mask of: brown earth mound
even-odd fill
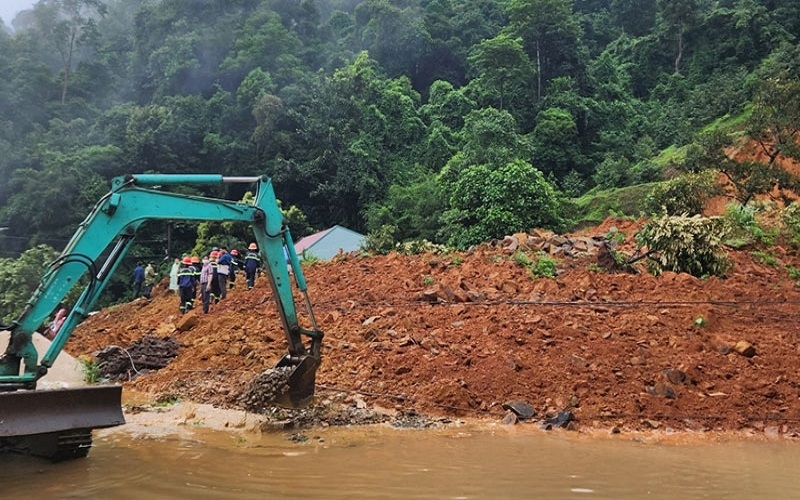
[[[699,279],[685,274],[607,273],[598,268],[593,251],[557,255],[558,278],[534,278],[514,257],[510,245],[497,244],[466,253],[443,255],[342,256],[334,261],[303,266],[318,325],[326,334],[318,377],[318,399],[345,394],[350,401],[439,415],[503,418],[505,402],[526,402],[542,417],[570,409],[578,427],[635,429],[752,430],[795,437],[800,431],[800,370],[797,317],[800,289],[786,270],[800,267],[800,257],[779,246],[768,249],[776,259],[774,265],[763,264],[748,251],[730,252],[735,267],[728,278]],[[98,312],[80,325],[66,347],[72,355],[94,353],[110,345],[126,346],[146,336],[175,338],[181,345],[177,356],[161,370],[140,373],[125,385],[162,396],[179,396],[223,406],[234,406],[252,378],[277,362],[287,347],[267,281],[261,277],[252,291],[235,289],[206,316],[197,311],[179,315],[177,297],[160,287],[151,300],[141,299]],[[594,232],[602,235],[614,224],[632,239],[632,222],[610,221]],[[305,311],[300,311],[301,325],[309,325]]]

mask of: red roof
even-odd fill
[[[294,244],[296,254],[300,255],[307,249],[312,246],[321,239],[333,229],[333,227],[324,230],[304,237],[299,241]]]

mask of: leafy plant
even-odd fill
[[[773,229],[762,227],[756,219],[757,209],[750,205],[744,206],[736,204],[732,204],[727,206],[724,220],[728,236],[725,242],[729,247],[740,248],[757,242],[770,246],[774,244],[779,232],[777,228]]]
[[[647,254],[650,259],[650,271],[657,275],[664,271],[685,272],[698,277],[709,275],[724,276],[731,265],[723,248],[723,241],[726,233],[723,219],[716,217],[709,218],[698,216],[690,216],[666,216],[652,219],[636,235],[637,242],[648,249]]]
[[[708,170],[700,173],[687,173],[658,185],[654,188],[645,200],[645,209],[648,213],[672,215],[687,214],[692,215],[701,213],[707,201],[716,192],[716,171]]]
[[[772,254],[767,252],[761,251],[754,251],[750,253],[755,259],[762,263],[771,267],[776,267],[778,263],[776,257]]]
[[[557,266],[556,260],[546,254],[542,253],[537,258],[534,265],[530,269],[532,274],[537,277],[543,277],[552,278],[556,276]]]
[[[397,227],[390,224],[385,224],[373,231],[368,232],[365,238],[364,248],[369,252],[382,255],[391,252],[395,247],[395,235],[397,231]]]
[[[512,256],[512,261],[521,266],[526,267],[531,267],[534,263],[526,253],[522,251],[516,251]]]
[[[524,267],[528,270],[532,277],[555,277],[557,269],[557,261],[541,251],[534,261],[528,254],[523,251],[517,251],[512,256],[512,261],[519,265]]]
[[[79,359],[82,369],[85,382],[90,383],[96,383],[100,381],[102,377],[99,365],[93,358],[83,357]]]
[[[429,275],[425,275],[422,280],[424,285],[426,286],[430,286],[434,285],[436,281],[433,277]]]
[[[707,320],[702,316],[698,316],[694,321],[695,326],[704,327],[707,325]]]

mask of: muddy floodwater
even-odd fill
[[[629,436],[590,437],[562,431],[548,432],[523,426],[464,425],[434,430],[393,429],[385,426],[262,434],[213,430],[187,422],[179,432],[144,432],[134,427],[99,432],[88,459],[55,464],[25,457],[0,455],[0,494],[1,498],[178,499],[506,499],[527,498],[566,499],[709,499],[800,498],[800,443],[785,441],[668,438],[636,438]]]

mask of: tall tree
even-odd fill
[[[680,75],[681,69],[681,64],[685,50],[685,40],[686,32],[697,24],[699,11],[698,9],[697,0],[657,0],[658,13],[664,29],[668,36],[674,37],[675,43],[674,72]]]
[[[536,99],[541,99],[543,87],[554,76],[575,76],[579,69],[581,50],[579,43],[580,35],[580,26],[572,13],[571,0],[510,0],[507,10],[509,21],[508,29],[516,36],[521,36],[526,50],[535,66],[537,76]]]
[[[96,17],[105,15],[108,7],[100,0],[42,0],[34,6],[34,15],[37,28],[42,34],[54,47],[60,56],[63,68],[61,103],[65,103],[68,90],[73,63],[73,59],[77,49],[82,45],[89,43],[98,37]]]

